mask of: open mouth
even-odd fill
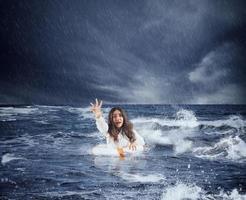
[[[122,124],[122,122],[116,122],[116,124],[115,122],[116,126],[121,126]]]

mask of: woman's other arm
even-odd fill
[[[133,131],[135,135],[136,140],[132,143],[129,144],[128,149],[132,151],[138,150],[142,151],[144,147],[145,143],[143,138],[138,134],[136,130],[133,130]]]

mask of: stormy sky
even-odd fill
[[[246,65],[246,2],[237,0],[187,0],[181,1],[163,0],[23,0],[0,1],[0,32],[1,48],[0,59],[1,63],[0,80],[0,104],[88,104],[96,97],[108,103],[178,104],[246,104],[246,98]]]

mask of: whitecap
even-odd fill
[[[35,122],[42,124],[48,124],[50,123],[45,120],[35,120]]]
[[[79,108],[81,107],[67,107],[64,109],[71,113],[80,114],[85,112],[89,112],[90,111],[89,107]]]
[[[150,174],[148,175],[144,174],[146,175],[140,174],[136,174],[124,173],[122,172],[118,174],[121,178],[129,182],[133,182],[148,183],[156,183],[166,180],[166,179],[163,175],[159,174]]]
[[[165,189],[165,191],[162,196],[162,199],[165,200],[181,200],[186,199],[195,200],[199,199],[203,196],[204,192],[201,188],[195,185],[190,185],[182,183],[177,183],[177,184],[173,186],[169,186],[169,187]]]
[[[233,189],[231,193],[226,193],[222,191],[221,190],[220,194],[217,196],[222,197],[223,200],[233,200],[231,199],[236,200],[246,200],[246,195],[240,194],[239,193],[237,189]]]
[[[164,116],[161,118],[160,118],[141,117],[133,119],[132,122],[138,124],[149,124],[150,126],[154,126],[154,124],[158,124],[161,126],[173,127],[186,128],[194,128],[200,125],[196,117],[194,112],[190,110],[180,109],[176,114],[174,119],[170,119]]]
[[[85,119],[92,119],[94,118],[93,114],[90,109],[90,107],[77,108],[75,107],[67,107],[66,110],[71,113],[76,114],[80,115],[79,116],[84,118]]]
[[[15,157],[15,155],[14,154],[6,153],[8,154],[4,154],[2,157],[2,158],[1,162],[3,166],[4,165],[9,162],[13,160],[26,159],[22,157]]]
[[[95,190],[92,190],[94,191],[79,191],[81,192],[73,191],[62,191],[54,192],[56,191],[52,192],[47,192],[40,195],[40,196],[51,197],[56,197],[60,198],[65,197],[77,195],[83,197],[85,195],[92,194],[99,191]]]
[[[243,129],[241,128],[246,127],[246,121],[241,118],[243,117],[236,115],[232,115],[230,116],[229,117],[229,118],[217,120],[211,121],[200,121],[200,125],[201,124],[205,126],[220,127],[224,126],[228,126],[234,128],[238,130]]]
[[[40,109],[36,108],[27,107],[23,108],[14,108],[10,110],[9,109],[9,113],[18,114],[31,114],[36,112]]]
[[[188,110],[180,109],[176,114],[176,118],[171,120],[171,119],[162,118],[164,119],[156,118],[137,118],[133,120],[135,126],[141,136],[145,139],[146,143],[156,145],[172,145],[175,153],[180,154],[192,150],[192,141],[188,140],[187,137],[191,137],[195,134],[193,128],[198,126],[199,124],[195,115],[192,111]],[[176,129],[170,129],[164,130],[158,127],[156,130],[155,122],[156,123],[162,126],[177,127]]]
[[[198,147],[193,150],[193,153],[198,157],[211,159],[218,158],[224,158],[229,159],[235,161],[239,161],[246,158],[246,143],[238,136],[232,137],[234,136],[228,136],[230,137],[223,138],[217,143],[212,146]]]
[[[194,112],[190,110],[180,109],[182,110],[179,110],[176,114],[176,121],[180,123],[179,124],[183,127],[188,127],[192,128],[198,126],[199,124],[196,117]]]
[[[34,140],[34,137],[27,134],[25,134],[20,137],[6,140],[2,141],[0,141],[0,144],[5,145],[17,145],[15,144],[27,145],[28,147],[32,147],[38,145],[39,143],[39,142]]]
[[[185,138],[187,137],[191,137],[193,133],[190,132],[185,130],[179,129],[166,131],[156,130],[151,129],[153,128],[142,127],[142,130],[138,131],[141,136],[143,136],[143,137],[147,144],[158,145],[172,145],[175,152],[177,154],[183,153],[191,150],[192,148],[192,142],[189,140]]]
[[[209,193],[209,194],[203,189],[195,184],[185,184],[181,182],[179,182],[172,186],[167,187],[163,193],[162,198],[162,200],[173,200],[173,199],[177,200],[181,200],[185,199],[194,200],[202,199],[207,200],[216,200],[220,199],[227,200],[244,200],[246,199],[246,195],[244,194],[239,194],[238,190],[234,188],[231,192],[227,191],[229,192],[220,191],[219,194],[213,194]]]
[[[16,121],[18,119],[14,118],[4,118],[6,119],[1,119],[1,121],[5,122],[12,121]]]
[[[5,108],[0,108],[0,120],[3,121],[16,121],[16,118],[19,116],[27,115],[37,113],[41,113],[38,108],[28,107],[16,108],[18,107],[3,107]]]

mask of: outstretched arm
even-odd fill
[[[96,121],[96,124],[98,129],[103,135],[107,136],[108,128],[108,124],[106,123],[104,118],[103,118],[101,109],[102,105],[102,101],[98,102],[98,101],[96,98],[95,104],[91,103],[90,103],[92,107],[91,106],[91,111],[94,113]]]

